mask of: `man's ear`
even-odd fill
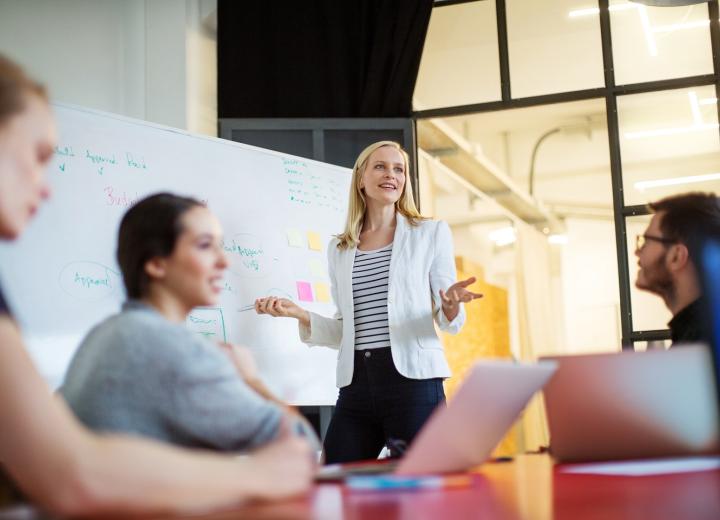
[[[152,279],[161,279],[165,277],[166,271],[166,260],[161,257],[154,257],[145,262],[144,269],[146,274]]]
[[[689,251],[686,245],[682,243],[677,243],[672,245],[667,257],[668,261],[668,266],[671,271],[679,271],[687,266],[690,258],[689,255]]]

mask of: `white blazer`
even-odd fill
[[[465,322],[465,312],[462,303],[456,318],[449,323],[441,307],[440,289],[446,290],[457,280],[451,234],[448,225],[441,221],[423,221],[417,226],[411,226],[402,215],[398,214],[389,272],[388,315],[391,352],[395,366],[401,375],[414,379],[449,377],[451,373],[433,323],[433,319],[441,330],[456,334]],[[332,296],[338,311],[332,319],[310,312],[310,328],[300,325],[300,339],[311,346],[325,346],[339,349],[337,372],[337,387],[344,387],[352,382],[355,344],[352,274],[356,248],[342,250],[337,248],[338,239],[334,238],[328,246],[328,262]]]

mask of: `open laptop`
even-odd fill
[[[551,377],[557,365],[553,361],[528,364],[497,360],[476,362],[470,370],[465,380],[447,406],[438,407],[418,434],[402,459],[390,461],[371,461],[358,463],[326,465],[321,469],[317,480],[334,480],[350,475],[380,473],[393,473],[399,475],[410,475],[464,471],[485,461],[532,397]]]
[[[556,374],[544,390],[545,402],[550,432],[550,451],[557,460],[565,462],[638,458],[714,453],[720,451],[719,424],[711,353],[705,345],[673,347],[667,351],[629,352],[606,354],[550,357],[559,363]]]

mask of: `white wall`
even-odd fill
[[[54,100],[84,106],[216,136],[216,50],[214,33],[203,22],[217,8],[215,0],[0,0],[0,52],[20,63],[35,77],[47,85]]]
[[[566,219],[568,243],[561,247],[562,263],[562,279],[565,327],[565,340],[568,352],[580,353],[585,352],[596,352],[620,349],[621,332],[619,318],[619,285],[616,255],[614,225],[612,221],[575,219]]]

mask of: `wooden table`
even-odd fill
[[[519,456],[514,462],[486,464],[473,473],[473,485],[466,488],[444,490],[359,492],[346,490],[339,484],[319,484],[305,499],[273,504],[249,506],[237,510],[192,518],[208,520],[251,519],[345,519],[349,520],[434,519],[450,520],[474,518],[491,519],[513,519],[606,520],[637,519],[660,520],[720,519],[720,470],[669,475],[640,477],[585,475],[565,473],[562,466],[555,466],[547,455]]]

